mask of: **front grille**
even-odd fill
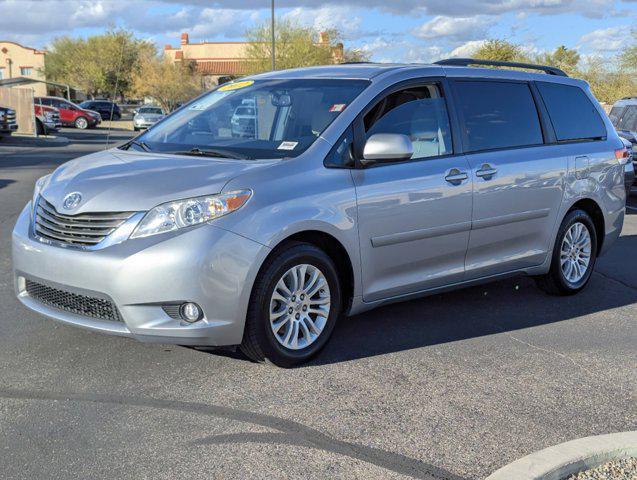
[[[26,291],[29,296],[46,305],[68,312],[87,317],[105,320],[121,322],[122,320],[116,307],[108,300],[77,294],[54,288],[26,279]]]
[[[35,233],[39,236],[49,240],[65,244],[79,246],[91,246],[99,243],[129,218],[135,212],[110,212],[88,213],[76,215],[60,215],[53,206],[42,197],[39,198],[35,214]]]

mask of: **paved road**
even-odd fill
[[[17,214],[30,197],[34,180],[65,160],[103,147],[104,132],[70,133],[72,144],[58,148],[0,146],[0,381],[0,468],[3,478],[167,478],[423,478],[479,479],[520,456],[573,438],[637,428],[637,196],[633,198],[623,235],[611,253],[600,261],[589,289],[575,298],[549,298],[537,290],[529,279],[510,280],[383,308],[340,322],[328,347],[316,361],[304,368],[285,370],[251,364],[239,356],[165,345],[148,345],[60,325],[28,312],[13,298],[10,257],[10,233]],[[128,134],[117,131],[115,141],[122,142]]]

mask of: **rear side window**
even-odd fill
[[[525,83],[478,81],[460,81],[455,84],[458,96],[461,115],[465,150],[473,152],[477,151],[538,145],[543,143],[543,137],[536,106],[529,86]]]
[[[622,116],[623,113],[625,109],[625,107],[613,107],[609,113],[609,117],[612,123],[616,128],[618,123],[618,122]]]
[[[637,105],[627,107],[625,112],[616,127],[621,130],[624,130],[633,132],[637,132]]]
[[[602,139],[606,137],[606,128],[597,110],[587,95],[580,87],[543,82],[538,82],[537,86],[541,94],[549,114],[558,141],[569,141]]]

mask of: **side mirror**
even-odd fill
[[[366,141],[363,152],[363,159],[361,159],[361,165],[366,166],[378,163],[398,162],[408,160],[413,156],[413,145],[409,137],[401,134],[380,133],[373,135]]]

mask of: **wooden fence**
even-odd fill
[[[25,88],[8,88],[2,87],[0,90],[0,106],[14,109],[16,112],[16,119],[18,126],[17,133],[31,135],[36,135],[34,110],[33,99],[33,90]]]

